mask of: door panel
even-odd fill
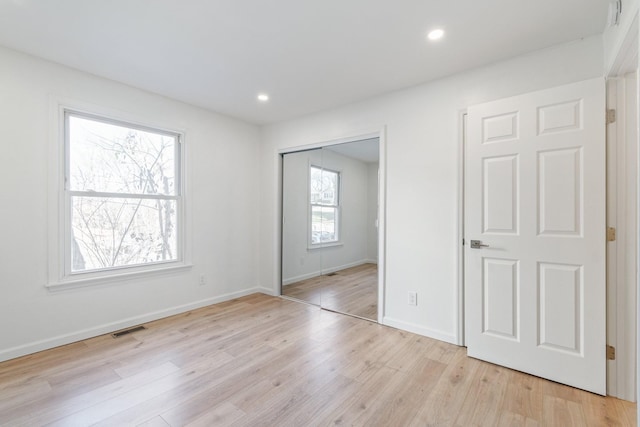
[[[484,258],[483,293],[483,303],[484,321],[483,333],[491,334],[516,340],[518,339],[518,282],[519,278],[518,271],[518,262],[514,260]]]
[[[538,134],[543,135],[566,131],[579,131],[582,127],[582,100],[574,100],[567,102],[545,106],[538,108]]]
[[[470,107],[468,111],[465,171],[465,240],[481,240],[484,245],[475,249],[465,244],[465,332],[468,355],[601,394],[605,393],[605,188],[604,80],[595,79]]]
[[[540,335],[539,345],[548,349],[566,351],[578,354],[582,353],[581,340],[583,320],[581,313],[581,300],[583,292],[582,266],[539,263],[539,283],[538,287],[540,306],[539,319],[540,323],[539,327]]]
[[[518,156],[503,156],[483,159],[483,167],[484,229],[484,233],[502,233],[517,234],[518,212],[518,187],[517,183],[518,177]]]
[[[539,199],[538,203],[539,211],[539,234],[549,236],[581,236],[582,232],[581,221],[583,211],[582,202],[582,148],[569,148],[542,152],[538,153]]]
[[[508,113],[502,114],[490,117],[484,117],[482,120],[482,125],[483,135],[482,142],[485,144],[514,140],[518,139],[518,112],[510,112]]]

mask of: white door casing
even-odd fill
[[[468,109],[465,183],[465,333],[469,356],[477,358],[600,394],[606,394],[605,243],[606,184],[605,177],[605,81],[599,78],[473,106]],[[479,240],[489,246],[476,249],[470,247],[470,240]]]

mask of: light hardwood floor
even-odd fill
[[[283,295],[298,299],[337,312],[350,314],[372,320],[377,321],[378,278],[377,276],[377,264],[364,264],[335,272],[330,275],[322,275],[284,286],[282,291]]]
[[[602,397],[466,357],[466,349],[373,323],[280,298],[257,294],[146,324],[149,329],[115,339],[106,335],[6,362],[0,364],[0,426],[84,426],[88,425],[115,426],[314,426],[337,425],[398,426],[634,426],[636,404]]]

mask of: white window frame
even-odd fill
[[[314,249],[333,246],[338,246],[342,245],[341,221],[342,205],[342,175],[341,171],[319,166],[309,163],[308,174],[309,179],[307,187],[308,193],[308,230],[307,234],[308,238],[308,249]],[[335,205],[331,205],[312,203],[311,198],[311,169],[314,168],[337,174],[337,186],[336,190],[338,194],[336,198],[337,202]],[[336,209],[335,220],[336,240],[314,243],[312,238],[313,228],[313,207],[330,207]]]
[[[46,287],[52,290],[57,290],[109,283],[132,279],[136,277],[171,273],[179,270],[192,268],[187,236],[189,227],[185,194],[185,132],[156,125],[115,114],[110,110],[96,106],[86,107],[69,102],[54,100],[52,107],[52,137],[54,141],[50,146],[50,152],[49,227],[49,272]],[[71,196],[79,192],[71,192],[68,185],[69,167],[69,146],[68,119],[69,115],[97,121],[176,137],[176,196],[162,197],[176,199],[176,214],[177,254],[175,260],[163,261],[133,265],[112,267],[73,272],[71,268]],[[142,198],[157,199],[156,195]],[[106,196],[108,193],[92,193]],[[118,193],[116,197],[123,196]]]

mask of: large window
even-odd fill
[[[65,270],[67,274],[181,261],[181,164],[180,135],[70,111],[65,111],[65,118]]]
[[[319,245],[329,243],[335,243],[339,242],[340,194],[339,195],[340,181],[340,176],[339,172],[334,171],[314,166],[310,166],[310,237],[311,245]]]

